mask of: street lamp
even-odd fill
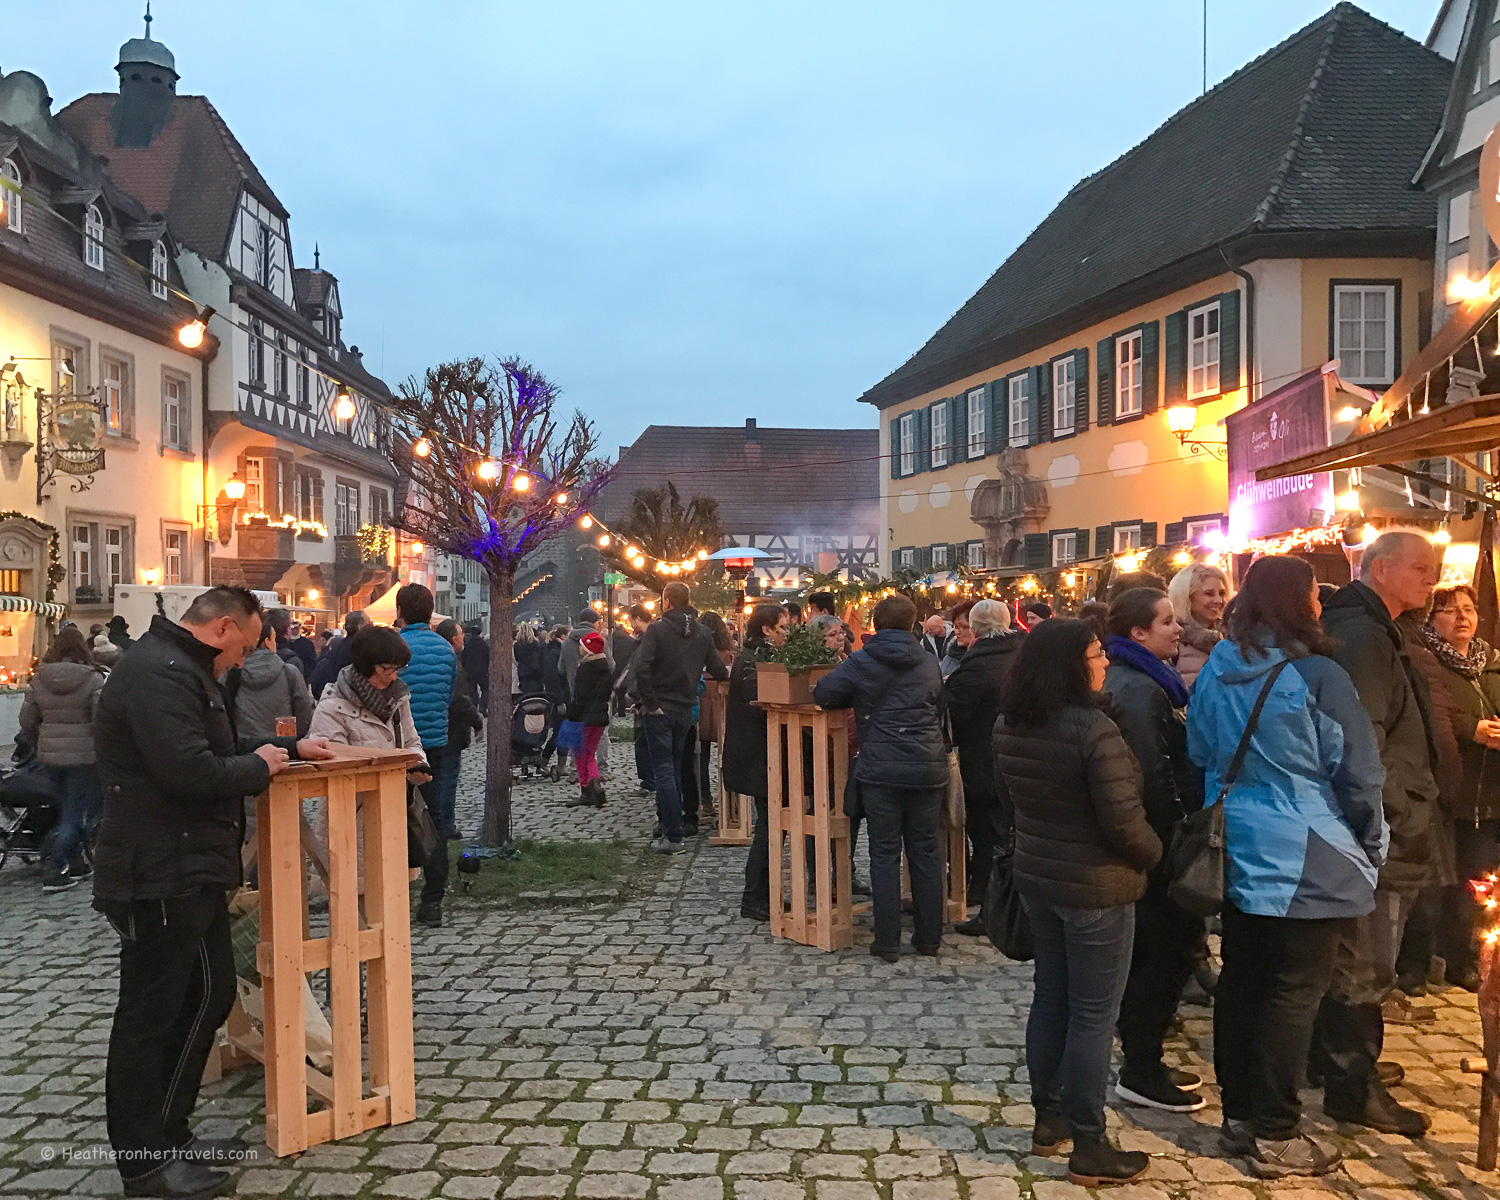
[[[246,487],[245,482],[236,471],[227,479],[224,485],[224,491],[227,498],[236,502],[244,498]]]
[[[1169,429],[1177,438],[1180,445],[1190,448],[1193,454],[1207,453],[1222,461],[1227,460],[1227,444],[1223,442],[1212,442],[1189,437],[1196,427],[1198,416],[1197,405],[1185,402],[1180,402],[1166,407],[1165,418]]]

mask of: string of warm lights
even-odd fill
[[[535,590],[554,576],[551,572],[546,572],[513,597],[511,603],[513,604],[518,602],[531,592]]]

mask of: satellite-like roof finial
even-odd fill
[[[150,8],[150,0],[147,0],[145,11],[145,38],[150,41],[151,35],[151,29],[152,19]]]
[[[320,251],[318,243],[315,242],[315,256],[314,269],[316,270],[320,269]]]

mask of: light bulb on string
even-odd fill
[[[206,337],[208,321],[215,311],[212,307],[205,307],[199,314],[180,327],[177,334],[177,340],[182,347],[192,350],[201,347]]]
[[[424,435],[416,440],[412,447],[412,451],[415,456],[419,458],[425,458],[429,457],[432,451],[432,444],[429,438]]]
[[[336,419],[348,421],[354,417],[356,409],[353,399],[346,387],[340,385],[335,399],[334,412]]]
[[[499,465],[495,460],[487,459],[479,464],[476,471],[479,478],[488,482],[495,480],[499,473]]]
[[[584,514],[579,521],[580,528],[586,530],[592,527],[594,523],[593,518],[588,514]]]
[[[555,498],[555,503],[562,505],[566,504],[568,499],[568,493],[565,491],[557,494]]]
[[[607,548],[611,543],[610,535],[606,533],[601,533],[597,539],[598,545],[602,548]]]
[[[524,473],[517,473],[512,480],[512,486],[516,491],[521,492],[528,491],[531,485],[530,477]]]

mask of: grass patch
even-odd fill
[[[462,875],[456,867],[464,846],[460,841],[449,842],[451,868],[448,892],[451,898],[503,905],[523,905],[550,902],[521,897],[523,893],[547,892],[555,903],[575,902],[582,897],[633,888],[645,873],[658,864],[647,860],[661,858],[640,845],[620,840],[602,842],[592,841],[521,839],[516,843],[521,855],[512,860],[482,859],[478,875]]]

